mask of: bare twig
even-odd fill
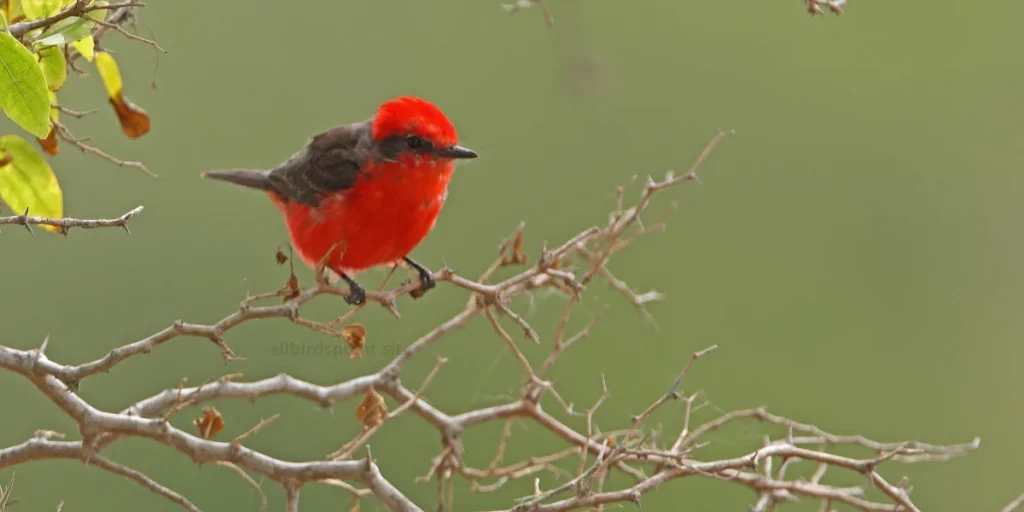
[[[158,177],[141,162],[133,161],[127,161],[116,158],[101,150],[93,146],[87,145],[83,141],[89,139],[79,139],[74,136],[64,124],[51,120],[56,128],[58,136],[62,139],[78,148],[85,153],[94,154],[118,166],[137,168],[150,177]]]
[[[136,35],[126,30],[118,24],[99,20],[92,20],[96,24],[113,30],[118,32],[130,39],[150,45],[161,53],[167,53],[167,50],[163,48],[153,40]]]
[[[78,111],[56,104],[52,104],[51,107],[56,108],[63,113],[79,119],[94,113],[98,111],[98,109],[94,109],[86,111]]]

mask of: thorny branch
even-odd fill
[[[65,218],[49,218],[34,216],[29,216],[27,211],[20,215],[0,217],[0,225],[21,225],[32,233],[31,225],[46,225],[59,228],[61,233],[66,234],[70,228],[92,229],[97,228],[120,227],[130,234],[127,223],[135,216],[143,211],[143,206],[139,206],[117,218],[111,219],[87,219]]]
[[[264,494],[250,472],[277,483],[285,490],[287,511],[299,510],[301,489],[312,482],[341,487],[358,498],[372,494],[390,510],[417,511],[432,507],[416,504],[383,476],[367,441],[401,412],[410,411],[441,433],[440,453],[430,464],[424,480],[438,479],[438,507],[451,510],[455,477],[464,478],[475,492],[493,491],[510,481],[547,471],[564,478],[564,483],[545,489],[534,475],[534,492],[506,511],[562,511],[597,507],[616,502],[639,502],[642,495],[670,480],[687,477],[722,480],[751,489],[754,510],[767,510],[800,496],[870,511],[916,510],[905,481],[893,484],[879,472],[882,465],[947,460],[978,448],[979,440],[963,445],[939,446],[913,441],[882,443],[859,436],[838,435],[757,408],[731,412],[697,426],[689,417],[698,393],[683,393],[683,380],[692,364],[716,347],[697,351],[664,393],[638,416],[614,420],[620,429],[600,432],[594,414],[612,396],[608,384],[601,378],[602,397],[585,413],[577,413],[545,377],[569,347],[584,340],[603,316],[603,311],[576,333],[569,332],[569,320],[593,279],[604,276],[640,309],[647,301],[636,301],[606,268],[616,254],[646,232],[641,221],[657,192],[696,179],[699,166],[726,133],[719,133],[686,174],[647,181],[635,206],[625,207],[621,198],[606,224],[585,229],[553,249],[544,248],[532,266],[494,284],[488,284],[497,268],[526,263],[522,248],[522,224],[502,246],[496,262],[475,282],[446,269],[435,272],[435,280],[466,290],[471,296],[464,309],[420,337],[377,372],[332,385],[318,385],[285,375],[244,383],[232,374],[196,387],[175,386],[114,413],[98,409],[77,395],[80,384],[91,375],[110,371],[125,359],[157,350],[161,344],[182,337],[202,337],[214,342],[227,362],[240,358],[227,343],[228,330],[254,319],[283,318],[313,331],[341,337],[337,320],[328,324],[301,317],[301,307],[321,295],[345,296],[349,291],[321,280],[302,290],[293,279],[279,291],[245,298],[237,311],[208,326],[178,321],[144,339],[114,349],[102,358],[76,365],[59,364],[46,357],[46,340],[39,349],[21,350],[0,346],[0,368],[23,376],[79,425],[80,440],[58,440],[53,433],[38,435],[21,444],[0,450],[0,469],[41,459],[77,459],[129,478],[191,511],[200,509],[184,497],[136,471],[107,459],[102,451],[125,438],[141,437],[170,447],[198,463],[207,462],[231,468]],[[289,462],[244,446],[278,416],[272,416],[227,443],[178,429],[170,421],[182,408],[227,399],[254,401],[272,395],[288,395],[326,407],[350,399],[379,404],[373,425],[321,461]],[[516,400],[459,413],[444,412],[429,403],[427,386],[445,360],[441,358],[415,392],[401,383],[401,373],[412,358],[477,316],[484,316],[500,339],[515,352],[525,375]],[[700,455],[711,431],[748,418],[786,430],[786,434],[728,458],[708,460]],[[554,332],[543,337],[511,309],[511,298],[550,288],[568,297]],[[503,465],[506,448],[512,437],[512,421],[530,420],[565,440],[569,448]],[[506,425],[491,463],[485,470],[465,464],[462,433],[475,426],[499,420]],[[682,428],[669,447],[645,423],[655,410],[673,400],[685,404]],[[536,370],[501,323],[507,316],[532,338],[551,343],[550,353]],[[884,493],[889,502],[875,501],[860,487],[837,486],[822,481],[827,470],[855,472]],[[376,303],[397,313],[395,300],[419,288],[419,279],[395,289],[367,293],[368,304]],[[811,480],[786,478],[785,469],[799,461],[819,468]],[[838,445],[858,447],[867,453],[862,457],[832,454],[827,448]],[[605,489],[613,472],[620,472],[632,480],[623,488]],[[380,395],[389,396],[401,405],[389,414]],[[558,406],[554,414],[541,407],[546,394]],[[256,305],[262,300],[285,297],[284,304]],[[651,300],[662,297],[652,290]]]

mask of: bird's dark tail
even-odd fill
[[[243,186],[260,190],[270,190],[273,188],[269,178],[269,171],[261,170],[237,169],[225,170],[206,171],[201,174],[202,177],[217,180],[224,181]]]

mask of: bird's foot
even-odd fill
[[[429,290],[436,287],[436,282],[431,271],[407,257],[403,260],[417,271],[420,282],[420,288],[411,294],[415,298],[419,298]]]
[[[350,305],[363,305],[366,301],[366,294],[365,290],[357,285],[353,286],[350,286],[349,295],[344,297],[345,302]]]
[[[420,286],[421,292],[425,292],[436,287],[436,283],[431,272],[429,271],[425,271],[423,272],[419,272]]]
[[[349,285],[349,294],[343,298],[348,305],[363,305],[366,301],[366,291],[353,280],[344,273],[340,273],[341,278]]]

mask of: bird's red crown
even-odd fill
[[[438,147],[445,147],[459,143],[455,128],[446,115],[435,105],[421,98],[409,96],[402,96],[383,103],[378,110],[372,123],[372,135],[375,140],[381,140],[392,135],[416,134],[432,142]]]

